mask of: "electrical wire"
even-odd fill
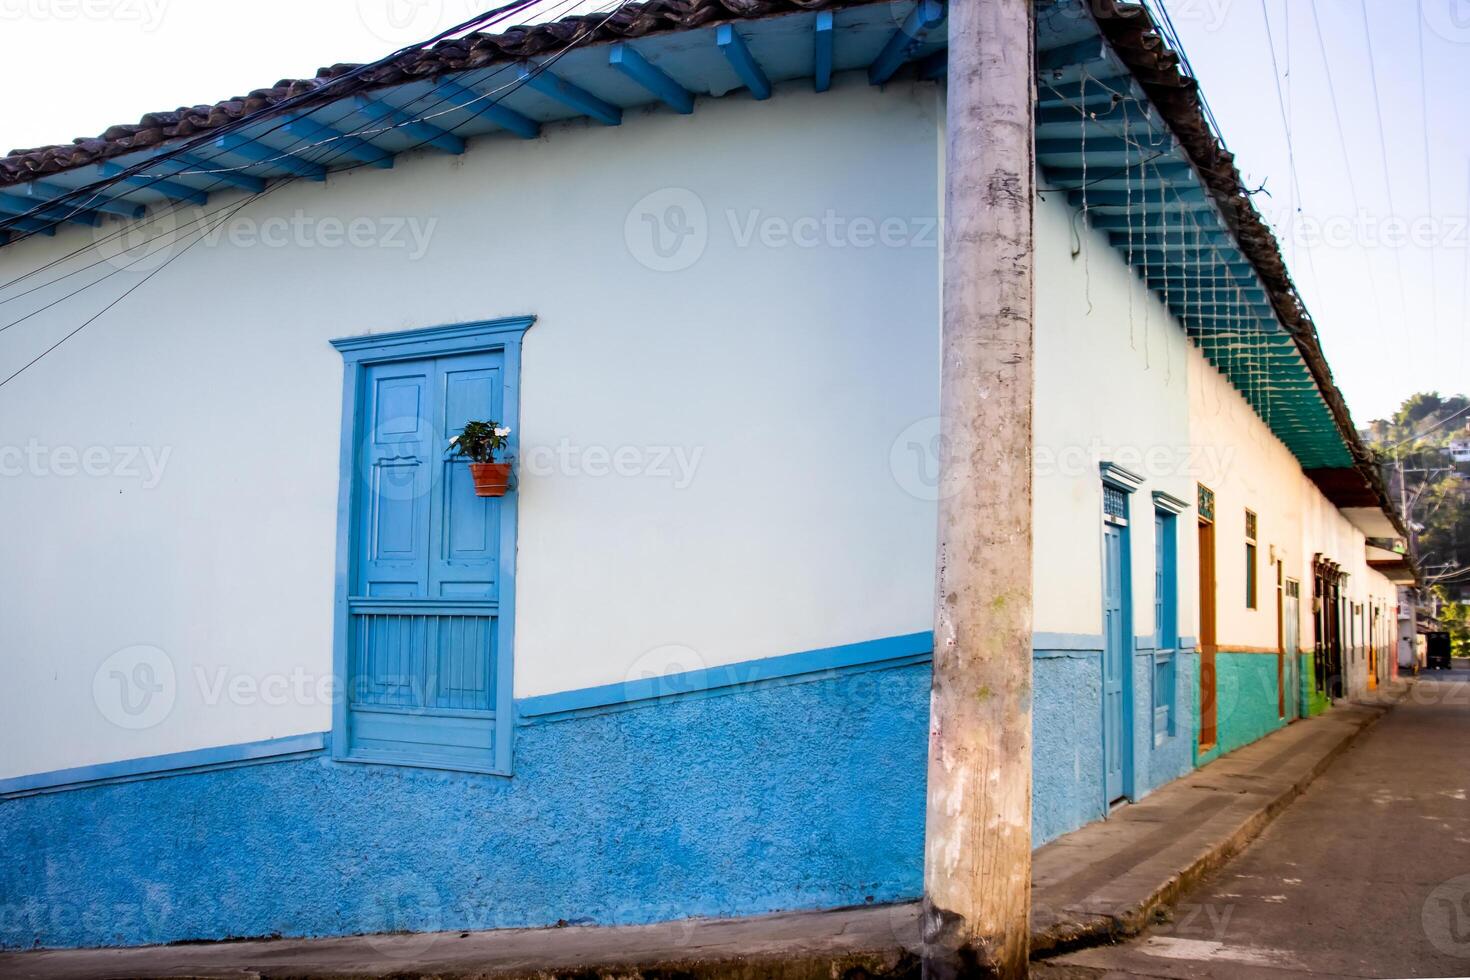
[[[38,217],[40,213],[55,207],[58,202],[77,196],[92,195],[90,203],[96,200],[101,191],[141,174],[160,159],[166,159],[212,142],[223,135],[235,132],[261,119],[289,113],[293,109],[309,102],[325,102],[324,95],[329,92],[341,90],[362,76],[399,59],[414,51],[426,49],[442,41],[507,17],[536,4],[540,0],[512,0],[512,2],[482,13],[460,24],[443,31],[426,41],[405,46],[373,62],[357,66],[313,89],[250,112],[222,126],[207,130],[160,154],[124,168],[116,174],[75,189],[71,194],[38,204],[27,212],[0,221],[0,231],[19,220]],[[87,209],[79,206],[72,214],[78,214]],[[25,237],[36,232],[26,232]]]
[[[1423,158],[1426,204],[1426,214],[1434,215],[1432,169],[1431,165],[1429,125],[1430,121],[1424,28],[1424,16],[1413,17],[1417,27],[1417,39],[1423,146]],[[1439,336],[1438,300],[1437,249],[1430,249],[1428,257],[1430,280],[1430,319],[1433,338],[1437,349]]]
[[[111,240],[137,230],[137,225],[124,223],[120,228],[108,235],[94,241],[29,272],[25,273],[6,283],[0,284],[0,289],[7,288],[93,248],[99,248]],[[109,256],[103,259],[88,264],[42,284],[5,298],[0,298],[0,305],[20,297],[30,294],[94,267],[104,261],[110,261],[113,257]],[[582,38],[575,35],[561,50],[531,72],[531,78],[547,69]],[[172,213],[190,206],[185,201],[175,203],[155,214],[151,214],[140,220],[145,224],[151,221],[157,223],[161,218],[171,216]],[[160,238],[180,233],[178,228],[170,227],[127,248],[126,252]],[[524,80],[518,80],[511,85],[503,86],[483,95],[481,99],[495,96],[505,89],[518,88]],[[276,179],[272,182],[271,188],[304,179],[298,176],[293,175]],[[401,108],[406,111],[419,102],[434,95],[434,90],[412,100]],[[433,139],[425,139],[399,152],[402,153],[412,152],[431,143]],[[225,205],[211,212],[206,212],[184,225],[207,219],[211,215],[232,206]],[[343,173],[372,164],[360,162],[352,166],[333,170],[332,173]],[[563,0],[553,8],[554,11],[581,2],[581,0]],[[439,105],[453,100],[448,96],[441,96],[433,100],[432,105]],[[323,165],[331,162],[323,156],[317,156],[310,161]],[[442,131],[451,133],[472,121],[472,119]],[[508,69],[511,65],[502,65],[492,72],[490,78]],[[109,278],[119,269],[88,284],[83,289]],[[300,151],[294,151],[283,155],[301,159]],[[159,179],[167,179],[178,174],[172,173],[159,175]],[[624,3],[617,3],[609,14],[609,18]],[[343,133],[343,137],[359,135],[362,131],[355,131],[351,133]],[[453,104],[449,112],[468,103]],[[0,332],[15,324],[11,323],[0,326]],[[413,119],[405,121],[404,126],[420,120]],[[346,149],[336,157],[348,155]],[[484,83],[482,77],[476,84]],[[261,165],[260,161],[250,166]],[[75,295],[75,291],[67,296]],[[266,192],[262,191],[257,196]]]
[[[200,230],[197,236],[184,249],[165,260],[157,269],[153,270],[94,315],[37,355],[10,375],[0,382],[0,388],[5,385],[38,362],[115,306],[122,300],[151,279],[205,237],[209,231]],[[528,77],[519,77],[503,89],[514,90],[525,84],[539,72],[548,70],[562,56],[604,24],[630,0],[621,0],[612,7],[599,25],[591,31],[573,36],[563,48],[550,58],[534,67]],[[247,198],[209,229],[210,232],[240,212],[245,207],[259,200],[274,190],[289,185],[302,177],[289,177],[282,179],[261,193],[252,195]],[[42,308],[47,309],[93,285],[125,269],[118,269],[71,292]],[[0,326],[0,332],[41,311],[37,310],[16,321]],[[371,164],[361,163],[344,171]],[[419,146],[426,145],[431,140],[424,140]],[[156,254],[151,252],[137,260]],[[501,70],[510,66],[502,66]]]
[[[1353,167],[1353,156],[1348,150],[1339,99],[1317,9],[1317,0],[1310,0],[1309,9],[1311,13],[1318,48],[1326,77],[1337,138],[1353,205],[1355,222],[1364,214]],[[1365,265],[1379,323],[1384,322],[1384,309],[1375,266],[1366,250],[1361,250]]]
[[[1370,66],[1370,77],[1374,99],[1375,118],[1379,136],[1378,142],[1390,215],[1398,215],[1393,196],[1393,183],[1390,172],[1387,151],[1386,131],[1384,125],[1376,59],[1366,7],[1366,0],[1359,0],[1359,7]],[[1395,248],[1393,252],[1396,264],[1401,305],[1400,310],[1401,321],[1407,314],[1408,304],[1401,249]],[[1412,360],[1412,332],[1405,330],[1404,335],[1408,344],[1408,354]]]

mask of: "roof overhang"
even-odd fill
[[[406,151],[463,153],[465,139],[534,139],[545,124],[578,119],[616,126],[630,109],[692,113],[704,98],[768,98],[773,85],[806,81],[823,93],[836,72],[861,71],[876,86],[897,78],[943,81],[946,72],[944,6],[937,0],[893,0],[885,3],[833,0],[814,8],[805,0],[662,0],[617,11],[448,41],[401,55],[354,76],[355,66],[339,66],[211,107],[148,116],[137,126],[115,127],[100,138],[0,158],[0,234],[20,236],[50,232],[61,222],[96,224],[106,215],[129,217],[176,205],[206,205],[220,191],[256,193],[279,181],[325,178],[330,172],[366,166],[387,167]],[[1370,458],[1359,441],[1270,230],[1263,223],[1199,100],[1196,85],[1145,7],[1108,0],[1036,0],[1038,93],[1036,147],[1045,189],[1077,207],[1181,322],[1189,337],[1309,472],[1363,471]]]

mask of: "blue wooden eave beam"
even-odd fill
[[[151,191],[176,202],[187,202],[202,206],[207,203],[208,193],[181,183],[144,174],[123,177],[119,182],[134,187]],[[99,171],[104,178],[117,177],[125,169],[117,165],[105,162],[98,165]]]
[[[832,10],[822,10],[817,13],[814,26],[814,79],[813,83],[815,92],[825,92],[830,89],[833,67],[835,45],[834,40],[834,16]]]
[[[55,233],[55,223],[29,218],[7,217],[0,214],[0,223],[9,231],[18,231],[31,234],[40,234],[52,237]]]
[[[287,152],[263,145],[251,139],[234,134],[226,134],[217,138],[214,145],[220,151],[230,153],[253,162],[279,168],[299,177],[319,181],[325,180],[326,170],[323,166],[296,157]]]
[[[362,115],[385,127],[400,131],[422,144],[429,145],[449,154],[458,155],[465,151],[466,145],[463,139],[439,127],[418,119],[410,113],[381,101],[365,96],[358,96],[353,99],[354,108]]]
[[[441,81],[434,91],[438,95],[450,100],[457,109],[488,120],[500,127],[524,139],[534,139],[540,135],[540,124],[521,113],[499,103],[496,96],[482,94],[452,81]]]
[[[1124,97],[1123,101],[1133,101],[1143,104],[1147,104],[1142,91],[1131,77],[1127,79],[1109,79],[1106,85],[1096,80],[1086,80],[1074,82],[1048,82],[1038,87],[1037,94],[1038,107],[1045,108],[1087,106],[1091,112],[1097,104],[1112,105],[1121,93]]]
[[[1214,231],[1195,233],[1186,229],[1183,233],[1177,232],[1162,234],[1136,231],[1131,234],[1125,231],[1113,231],[1108,234],[1111,245],[1120,248],[1129,247],[1184,251],[1201,249],[1210,246],[1233,246],[1233,240],[1226,232]]]
[[[1131,230],[1134,234],[1145,233],[1166,233],[1174,237],[1178,236],[1181,218],[1176,214],[1163,214],[1155,209],[1147,213],[1111,213],[1091,215],[1093,226],[1105,230]],[[1224,234],[1228,237],[1228,233],[1219,230],[1219,226],[1212,221],[1202,222],[1198,230],[1200,235],[1215,234]],[[1186,221],[1186,230],[1192,235],[1196,229]],[[1158,192],[1154,190],[1150,203],[1156,203]]]
[[[1046,138],[1036,140],[1036,152],[1038,156],[1055,155],[1071,156],[1096,153],[1136,153],[1154,157],[1161,152],[1166,153],[1174,148],[1173,140],[1167,137],[1156,141],[1143,132],[1128,139],[1116,136],[1102,136],[1090,137],[1084,142],[1080,137]]]
[[[1136,165],[1123,167],[1089,166],[1086,170],[1073,166],[1054,166],[1045,168],[1045,175],[1050,183],[1071,183],[1095,185],[1101,181],[1130,182],[1136,187],[1141,187],[1146,182],[1153,182],[1161,179],[1170,182],[1191,181],[1194,175],[1192,168],[1186,163],[1151,163],[1145,166]]]
[[[68,205],[43,206],[40,202],[34,202],[24,197],[8,194],[0,194],[0,215],[8,215],[12,216],[27,215],[38,220],[54,222],[70,222],[91,227],[97,225],[99,221],[98,212],[82,209],[78,204]]]
[[[868,75],[870,84],[879,85],[886,83],[911,56],[914,47],[921,43],[928,31],[944,19],[944,6],[937,0],[920,0],[891,38],[870,66]]]
[[[1036,62],[1036,71],[1041,72],[1058,70],[1081,64],[1097,62],[1104,60],[1109,49],[1101,37],[1093,37],[1067,45],[1038,52]]]
[[[529,62],[521,62],[516,65],[517,77],[525,86],[605,125],[612,126],[620,125],[622,118],[621,108],[552,73],[549,69]]]
[[[732,25],[726,24],[716,28],[716,44],[725,56],[732,69],[750,91],[755,100],[764,100],[769,98],[772,92],[772,86],[763,70],[751,54],[744,40]]]
[[[1035,120],[1038,127],[1071,127],[1079,136],[1084,128],[1089,130],[1100,129],[1106,134],[1120,133],[1126,123],[1129,127],[1159,127],[1162,132],[1162,124],[1143,104],[1131,101],[1124,101],[1111,106],[1100,107],[1089,107],[1085,113],[1075,106],[1061,105],[1038,107],[1035,113]],[[1149,130],[1140,130],[1135,133],[1141,137],[1148,135]]]
[[[359,137],[345,133],[304,116],[295,116],[284,127],[287,133],[307,141],[312,145],[293,152],[305,152],[311,150],[322,150],[324,156],[336,154],[344,155],[366,165],[386,169],[393,167],[393,154]]]
[[[266,182],[259,178],[191,153],[174,153],[170,159],[181,164],[183,170],[195,172],[175,175],[222,183],[252,193],[259,193],[265,189]]]
[[[609,54],[609,65],[615,68],[676,111],[686,115],[692,113],[694,105],[694,95],[663,71],[650,63],[635,49],[623,41],[612,45]]]
[[[1146,200],[1141,192],[1130,193],[1120,190],[1068,191],[1068,199],[1075,207],[1132,209],[1139,213],[1158,213],[1160,209],[1160,196],[1157,188],[1149,188]],[[1210,200],[1202,187],[1171,187],[1166,189],[1162,203],[1164,210],[1211,210]]]
[[[142,217],[146,210],[145,205],[95,193],[77,195],[74,189],[42,181],[34,181],[22,188],[21,193],[38,203],[47,202],[55,202],[72,195],[70,199],[76,201],[73,205],[57,204],[57,207],[80,206],[93,210],[133,219]]]

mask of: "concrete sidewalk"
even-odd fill
[[[918,977],[918,906],[908,904],[722,920],[691,920],[640,927],[594,927],[221,943],[128,949],[45,951],[0,954],[0,976],[11,978],[111,980],[139,977],[345,978],[350,977],[539,978],[555,977],[719,978],[813,978]],[[1139,803],[1117,809],[1109,820],[1087,826],[1037,850],[1033,872],[1033,951],[1041,956],[1134,934],[1187,887],[1234,855],[1407,690],[1402,683],[1378,694],[1377,703],[1342,706],[1317,719],[1294,724],[1161,789]]]

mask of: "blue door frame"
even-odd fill
[[[1133,721],[1134,710],[1133,657],[1134,652],[1131,583],[1130,496],[1142,483],[1141,477],[1106,462],[1102,464],[1103,480],[1102,593],[1103,652],[1102,657],[1102,746],[1105,807],[1136,796],[1134,784],[1134,752]]]
[[[512,766],[514,613],[517,493],[514,489],[491,506],[474,500],[461,465],[447,459],[447,435],[465,414],[497,413],[511,429],[509,453],[514,457],[520,436],[519,399],[521,337],[535,318],[519,317],[333,340],[344,361],[335,597],[334,673],[342,689],[333,704],[332,754],[336,760],[510,775]],[[372,506],[370,472],[381,482],[383,465],[405,460],[420,463],[412,482],[378,495],[391,503],[400,519],[391,527]],[[377,670],[370,628],[412,669]],[[421,551],[424,562],[395,562],[395,545],[412,538],[421,543],[426,530],[436,534]],[[451,497],[462,503],[463,522],[443,519]],[[403,402],[403,408],[373,413],[378,396]],[[489,660],[456,655],[456,650],[490,651]],[[407,385],[408,379],[433,377],[433,384]],[[427,412],[422,406],[430,393],[439,407]],[[380,431],[372,415],[381,415],[391,423]],[[431,751],[408,750],[419,744],[439,746]],[[428,677],[416,688],[402,679]],[[398,528],[398,537],[378,533]]]

